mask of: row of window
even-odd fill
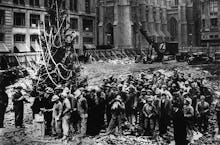
[[[25,17],[25,13],[20,13],[14,12],[14,26],[26,26],[25,20],[26,21]],[[93,32],[93,28],[94,28],[93,24],[93,20],[87,19],[83,19],[83,31],[86,32]],[[30,14],[30,27],[38,27],[38,26],[40,23],[40,15],[34,14]],[[70,18],[70,28],[76,30],[78,30],[78,19],[76,18]],[[0,10],[0,25],[4,25],[5,23],[5,15],[3,10]],[[45,24],[47,28],[49,25],[49,16],[46,15],[45,18]]]
[[[205,7],[208,6],[209,6],[209,11],[211,16],[215,16],[218,15],[218,6],[219,8],[218,4],[218,0],[210,0],[208,5],[204,2],[202,2],[201,7],[202,7],[201,12],[202,10],[202,14],[205,14]]]
[[[25,35],[23,34],[15,34],[14,37],[14,42],[17,43],[25,42]],[[30,40],[31,42],[35,42],[37,40],[38,42],[38,35],[34,34],[35,35],[30,35]],[[5,37],[4,33],[0,33],[0,42],[4,42],[5,40],[4,41]]]
[[[218,27],[218,18],[211,18],[210,21],[210,26],[213,27]],[[205,28],[206,23],[204,18],[203,20],[202,18],[202,27]]]
[[[67,9],[70,9],[72,11],[78,11],[78,0],[70,0],[69,3],[69,8]],[[40,0],[29,0],[29,5],[32,7],[40,7]],[[85,9],[86,13],[90,13],[91,5],[91,0],[85,0]],[[52,0],[44,0],[44,7],[46,7],[46,8],[51,6],[52,4],[53,6],[54,1]],[[13,4],[20,5],[25,5],[25,2],[27,1],[23,0],[13,0]],[[63,0],[61,4],[62,8],[65,9],[66,9],[66,0]]]
[[[204,35],[203,34],[202,39],[219,39],[219,35]]]
[[[14,37],[14,43],[25,43],[25,34],[15,34]],[[83,43],[88,44],[93,44],[94,42],[94,38],[92,37],[83,37]],[[32,35],[30,35],[30,41],[31,43],[35,43],[35,41],[39,41],[39,39],[38,35],[34,34]],[[0,33],[0,42],[4,42],[5,37],[4,33]],[[78,42],[79,41],[75,42],[78,43]]]

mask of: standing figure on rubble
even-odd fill
[[[186,139],[187,135],[186,128],[186,123],[184,118],[184,114],[178,103],[173,103],[173,111],[172,115],[173,119],[174,133],[174,135],[175,145],[187,145],[187,141]]]
[[[150,98],[145,98],[147,99],[147,103],[145,104],[143,108],[144,122],[144,135],[150,136],[154,135],[155,128],[156,122],[155,123],[156,119],[155,121],[156,112],[156,108],[153,104],[153,97],[148,97]]]
[[[20,86],[19,86],[15,88],[16,90],[15,94],[13,95],[13,99],[12,99],[14,107],[15,115],[15,125],[16,129],[18,127],[22,128],[23,126],[24,128],[23,123],[24,107],[24,102],[28,102],[24,97],[21,91],[23,88]]]
[[[63,136],[62,140],[67,140],[67,138],[69,135],[70,125],[71,109],[71,104],[69,99],[67,95],[68,94],[63,94],[61,95],[63,99],[63,104],[62,119],[62,124]]]
[[[107,135],[110,134],[115,133],[116,126],[117,128],[118,126],[119,135],[122,135],[122,120],[125,108],[125,104],[124,104],[120,95],[117,95],[115,99],[113,101],[111,107],[112,105],[111,110],[112,115],[111,120],[108,127],[107,131]]]
[[[167,98],[166,94],[162,94],[161,97],[161,99],[158,105],[159,105],[158,108],[159,124],[159,131],[160,136],[162,136],[167,133],[167,128],[170,122],[171,105],[171,103],[169,99]]]
[[[44,118],[46,123],[45,126],[46,124],[45,128],[46,126],[45,131],[45,135],[51,135],[52,131],[52,125],[51,127],[52,119],[53,105],[52,98],[54,94],[54,92],[52,88],[48,87],[49,88],[46,88],[45,100],[45,104],[44,109],[41,110],[44,112]]]
[[[185,99],[183,111],[184,113],[185,122],[186,122],[187,132],[190,142],[193,135],[193,122],[194,110],[192,106],[191,107],[192,102],[191,98],[188,97]]]
[[[62,128],[61,117],[63,109],[63,106],[59,99],[61,99],[56,95],[55,94],[52,98],[52,102],[54,102],[53,108],[53,112],[52,127],[52,133],[53,135],[59,137],[57,138],[61,138],[62,134]]]
[[[125,105],[126,113],[128,120],[130,124],[135,125],[136,121],[135,115],[136,117],[136,113],[137,109],[136,111],[137,105],[137,97],[135,92],[135,88],[134,87],[130,87],[129,90],[127,97],[126,103]]]
[[[197,108],[198,114],[198,123],[200,132],[205,133],[207,132],[208,126],[208,121],[209,109],[209,105],[205,100],[205,96],[202,95],[200,99],[202,101],[198,102]]]
[[[38,87],[37,91],[38,91],[37,95],[38,94],[35,98],[32,106],[31,107],[33,114],[33,119],[35,119],[35,115],[43,112],[41,112],[41,109],[44,108],[45,104],[44,93],[41,87]]]
[[[3,128],[4,126],[4,117],[6,110],[6,109],[8,105],[8,96],[5,91],[5,86],[0,86],[1,87],[0,90],[0,117],[1,115],[0,120],[0,128]]]
[[[80,130],[80,137],[84,137],[86,136],[87,128],[88,112],[88,104],[86,98],[85,98],[83,93],[78,89],[74,94],[78,101],[77,102],[77,108],[80,118],[80,124],[79,122]]]

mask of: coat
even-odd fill
[[[184,118],[184,114],[182,110],[178,109],[177,111],[173,111],[173,118],[174,134],[174,138],[176,145],[187,145],[186,136],[187,138],[186,123]]]

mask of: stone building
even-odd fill
[[[168,29],[171,35],[171,41],[174,42],[178,42],[179,44],[179,46],[199,46],[200,44],[200,19],[200,9],[198,6],[199,1],[197,0],[168,0],[168,14],[167,18],[168,24]]]
[[[6,51],[15,52],[23,52],[38,51],[35,41],[38,37],[39,32],[38,28],[39,22],[45,22],[46,26],[49,22],[48,20],[49,18],[46,9],[48,7],[48,3],[54,0],[0,0],[0,52],[8,52]],[[69,15],[67,21],[69,20],[71,29],[78,31],[80,35],[76,43],[75,47],[81,49],[86,45],[90,47],[94,47],[96,43],[96,26],[95,28],[96,22],[96,0],[64,0],[62,6],[67,11]]]
[[[99,11],[98,15],[99,19],[98,30],[98,45],[112,45],[116,48],[144,48],[149,46],[148,41],[146,41],[146,36],[152,38],[156,43],[165,42],[178,43],[180,47],[183,46],[194,46],[199,45],[199,32],[199,21],[197,13],[199,9],[196,6],[198,0],[193,1],[191,0],[99,0],[98,3]]]
[[[220,1],[218,0],[200,0],[201,16],[201,45],[204,46],[220,46],[220,9]]]

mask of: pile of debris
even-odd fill
[[[155,138],[154,139],[142,136],[143,137],[127,136],[117,136],[119,137],[111,135],[109,136],[104,136],[97,139],[95,139],[96,144],[99,145],[163,145],[167,144],[163,139],[159,137]]]

